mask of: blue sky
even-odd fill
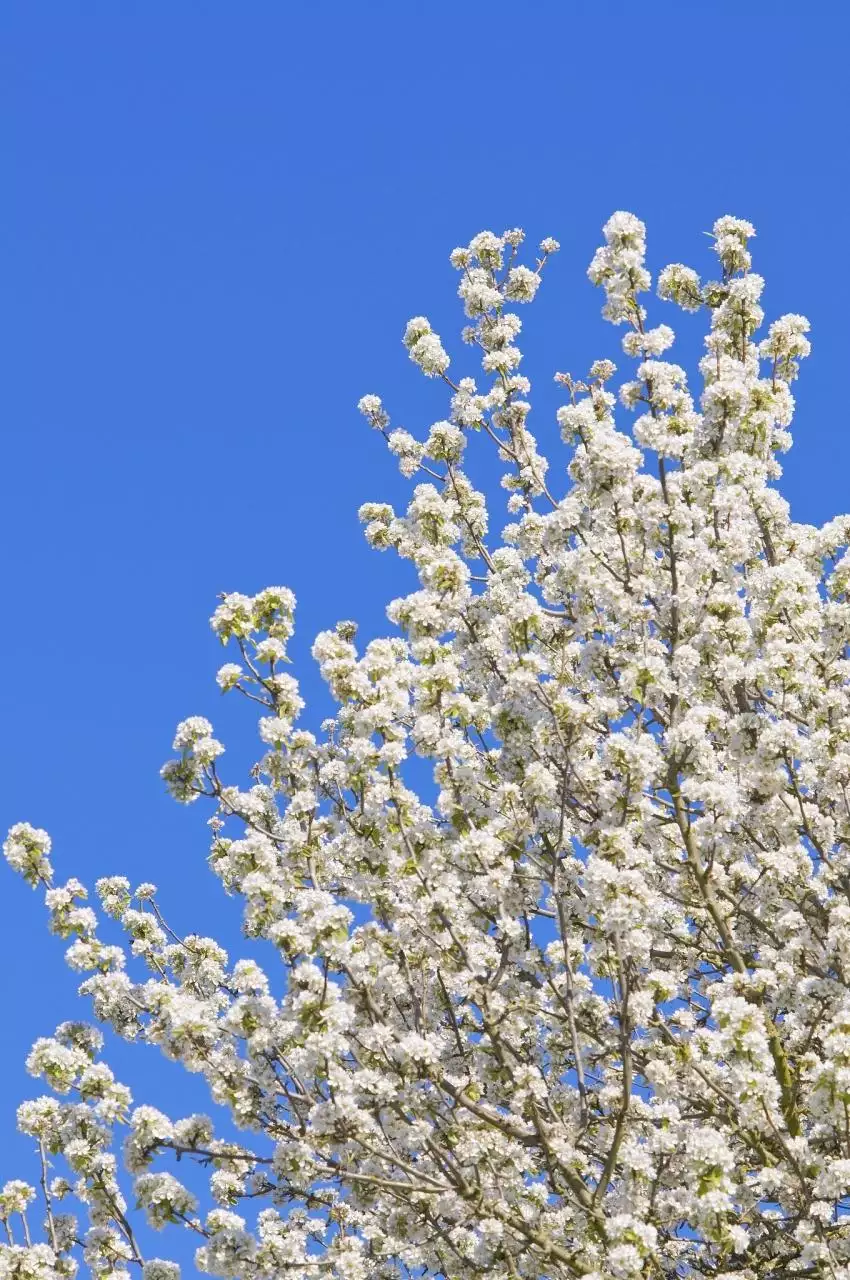
[[[773,0],[719,3],[375,2],[8,0],[0,7],[0,125],[4,179],[0,216],[3,458],[0,665],[0,828],[23,818],[52,831],[59,878],[121,872],[158,883],[171,923],[184,932],[216,932],[238,947],[238,913],[206,870],[206,814],[170,802],[157,777],[177,720],[197,712],[215,719],[238,765],[254,745],[252,718],[220,701],[213,677],[221,657],[206,624],[218,592],[287,583],[299,596],[296,662],[317,721],[327,709],[308,654],[313,634],[340,618],[357,617],[366,636],[384,629],[383,606],[410,582],[406,570],[364,546],[355,513],[364,499],[402,501],[406,486],[354,407],[363,392],[381,393],[396,421],[418,431],[445,414],[444,401],[410,364],[399,340],[407,317],[425,312],[463,360],[449,250],[481,229],[523,225],[533,241],[554,234],[564,245],[526,322],[527,369],[538,389],[534,426],[554,443],[552,373],[618,354],[618,334],[598,319],[600,301],[583,274],[610,211],[626,207],[648,222],[650,266],[681,260],[708,271],[705,229],[727,211],[756,222],[755,267],[767,277],[767,315],[800,310],[812,319],[814,350],[799,384],[796,441],[783,482],[798,519],[821,521],[846,508],[850,442],[842,399],[850,344],[846,52],[850,20],[838,0],[804,6]],[[45,935],[41,902],[1,867],[0,990],[4,1011],[0,1065],[0,1178],[21,1172],[26,1145],[13,1137],[15,1103],[32,1090],[21,1065],[32,1040],[80,1011],[59,942]],[[120,1064],[144,1098],[167,1106],[172,1072],[132,1052]],[[553,450],[553,483],[563,486],[564,455]]]

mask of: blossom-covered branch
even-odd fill
[[[751,268],[752,225],[727,215],[714,224],[715,279],[676,263],[661,270],[651,318],[644,226],[633,214],[614,213],[589,270],[631,369],[618,386],[615,362],[600,357],[583,377],[558,372],[565,460],[551,471],[530,428],[530,382],[520,371],[521,305],[532,303],[558,244],[546,239],[525,263],[523,232],[482,233],[453,253],[474,372],[422,315],[408,321],[403,344],[424,375],[446,385],[446,418],[416,432],[396,427],[378,395],[364,395],[359,407],[415,486],[405,512],[370,501],[360,511],[369,543],[412,561],[420,587],[388,606],[392,635],[359,648],[350,621],[318,636],[313,651],[338,709],[317,735],[298,726],[304,703],[286,665],[296,602],[286,587],[222,597],[211,624],[230,654],[217,683],[259,710],[260,754],[247,785],[228,778],[211,722],[196,715],[180,723],[163,777],[177,800],[212,805],[211,869],[243,905],[245,935],[267,946],[270,963],[231,959],[213,939],[173,932],[150,886],[114,876],[96,884],[97,911],[76,879],[54,887],[48,835],[20,823],[4,845],[9,864],[45,893],[52,931],[64,938],[96,1021],[128,1041],[145,1041],[202,1079],[234,1128],[218,1137],[208,1116],[170,1117],[134,1101],[103,1060],[100,1031],[75,1021],[35,1045],[27,1066],[52,1092],[19,1107],[19,1126],[35,1143],[40,1186],[11,1181],[0,1194],[0,1277],[72,1276],[81,1257],[95,1275],[173,1280],[175,1264],[143,1257],[118,1170],[116,1141],[149,1224],[191,1232],[199,1270],[226,1277],[529,1279],[818,1275],[850,1280],[850,518],[818,528],[794,523],[776,486],[795,404],[790,388],[809,349],[805,319],[786,314],[763,331],[762,280]],[[704,317],[707,333],[695,391],[684,368],[670,361],[672,307]],[[474,450],[496,450],[510,522],[494,535],[488,497],[473,481]],[[176,1175],[189,1164],[205,1174],[204,1204]],[[431,763],[433,791],[413,790],[413,756]]]

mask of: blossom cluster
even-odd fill
[[[658,273],[655,305],[643,222],[615,212],[589,269],[630,370],[602,357],[582,376],[556,374],[565,457],[554,479],[529,424],[531,384],[521,370],[519,307],[533,302],[558,243],[545,239],[527,261],[522,231],[482,232],[450,255],[465,316],[461,338],[481,366],[469,373],[422,315],[409,320],[402,339],[412,362],[446,389],[446,416],[416,432],[395,426],[377,394],[358,406],[414,485],[405,511],[372,501],[360,508],[368,543],[412,562],[419,584],[388,607],[391,634],[362,645],[348,620],[317,636],[312,651],[337,709],[316,733],[299,725],[304,703],[287,665],[295,602],[287,588],[222,596],[211,623],[228,654],[217,685],[258,712],[256,762],[245,784],[228,778],[212,722],[197,714],[179,724],[163,778],[177,800],[212,806],[210,865],[268,960],[232,959],[214,938],[173,932],[150,885],[109,876],[94,887],[54,880],[48,835],[21,823],[4,845],[9,865],[45,893],[51,931],[63,939],[95,1023],[67,1022],[34,1045],[27,1067],[46,1089],[17,1112],[41,1166],[33,1185],[13,1180],[0,1191],[0,1277],[72,1277],[82,1261],[96,1276],[175,1280],[175,1264],[144,1257],[134,1222],[195,1237],[197,1269],[219,1277],[387,1280],[415,1275],[500,1280],[850,1276],[850,517],[815,527],[794,522],[776,486],[795,408],[791,387],[810,348],[803,316],[780,316],[762,333],[764,280],[752,270],[753,226],[729,215],[714,223],[712,279],[676,262]],[[102,1033],[148,1044],[202,1079],[227,1131],[206,1115],[170,1116],[135,1100],[104,1060]],[[671,308],[704,319],[705,350],[694,378],[675,360]],[[496,498],[473,483],[470,458],[490,448],[500,465],[508,523],[492,534]],[[434,787],[413,789],[426,761]]]

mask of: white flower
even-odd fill
[[[365,395],[358,401],[358,409],[368,420],[375,429],[383,430],[389,425],[389,417],[382,405],[381,399],[375,395]]]
[[[173,744],[175,750],[191,748],[199,741],[212,736],[212,726],[208,720],[200,716],[193,716],[181,722],[177,727]]]
[[[29,823],[18,823],[11,828],[2,849],[9,865],[33,885],[42,880],[49,880],[52,874],[52,870],[49,858],[52,843],[46,831],[34,828]]]
[[[150,1225],[157,1229],[164,1227],[166,1223],[190,1216],[196,1211],[197,1203],[194,1197],[173,1175],[166,1173],[150,1173],[137,1176],[135,1183],[135,1192],[141,1207],[145,1208]]]
[[[25,1182],[18,1180],[13,1180],[5,1183],[0,1192],[0,1218],[7,1220],[11,1214],[24,1214],[27,1207],[35,1198],[36,1193],[34,1188]]]
[[[224,692],[234,686],[245,674],[243,669],[239,663],[226,663],[219,668],[216,678],[217,682]]]
[[[512,300],[520,302],[528,302],[532,301],[540,285],[541,281],[539,274],[523,266],[516,266],[511,269],[508,275],[505,292],[506,297]]]
[[[142,1269],[143,1280],[180,1280],[180,1268],[178,1264],[158,1259],[151,1259],[144,1263]]]
[[[697,311],[702,304],[702,291],[699,276],[694,270],[681,264],[670,264],[659,273],[657,289],[659,297],[676,303],[687,311]]]

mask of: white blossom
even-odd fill
[[[693,372],[667,358],[675,333],[653,315],[644,223],[618,211],[589,267],[630,369],[601,356],[583,377],[557,373],[564,460],[552,468],[536,441],[518,305],[535,299],[559,245],[545,238],[529,263],[523,231],[482,232],[454,251],[467,369],[448,382],[445,409],[397,428],[376,394],[358,404],[413,484],[406,506],[370,500],[359,509],[369,544],[409,561],[413,587],[388,605],[389,633],[363,642],[349,620],[321,632],[311,650],[334,707],[319,729],[301,728],[302,692],[286,669],[296,601],[287,587],[221,595],[210,624],[231,657],[215,678],[255,716],[253,761],[240,779],[203,714],[181,721],[162,777],[177,800],[210,805],[210,869],[242,912],[247,954],[233,956],[212,937],[175,932],[154,886],[118,876],[53,884],[48,834],[21,822],[3,846],[10,867],[44,892],[50,932],[62,940],[98,1027],[70,1020],[36,1041],[25,1065],[44,1093],[19,1105],[16,1118],[36,1161],[30,1176],[0,1189],[0,1277],[110,1276],[178,1280],[177,1264],[145,1256],[136,1231],[140,1216],[164,1236],[190,1231],[198,1272],[243,1279],[394,1280],[411,1276],[506,1280],[850,1278],[850,516],[816,527],[795,522],[776,485],[796,406],[790,388],[811,348],[804,316],[782,315],[763,333],[763,279],[752,270],[753,226],[727,214],[713,224],[714,279],[676,262],[659,272],[658,295],[705,319],[705,353]],[[203,1083],[212,1114],[169,1115],[133,1098],[107,1062],[115,1037],[160,1053]],[[446,374],[449,357],[427,318],[414,316],[403,337],[411,358],[429,378]]]

